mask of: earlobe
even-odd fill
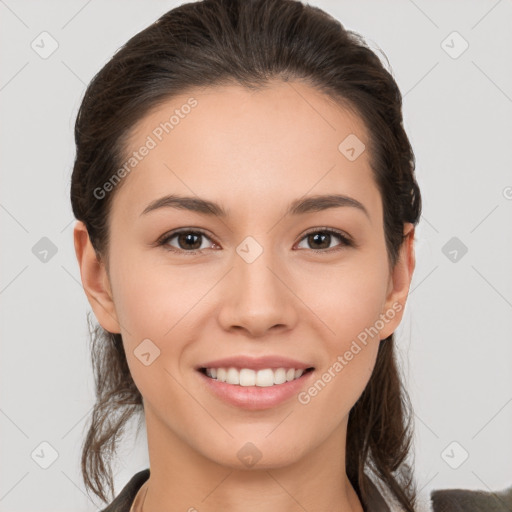
[[[104,329],[112,333],[120,333],[119,323],[117,317],[108,275],[104,263],[98,258],[95,250],[90,240],[86,227],[83,222],[79,221],[75,224],[74,233],[74,246],[80,270],[81,278],[83,287],[89,302],[98,321]]]
[[[380,338],[384,339],[393,333],[400,323],[402,319],[409,290],[415,266],[414,239],[414,225],[407,222],[404,226],[404,234],[406,238],[401,246],[398,260],[391,274],[387,297],[382,314],[386,316],[389,320],[381,331]]]

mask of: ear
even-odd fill
[[[404,223],[404,234],[407,238],[404,241],[400,249],[398,260],[391,272],[386,299],[382,312],[381,318],[385,319],[385,326],[380,331],[380,340],[385,339],[395,331],[402,319],[415,265],[414,240],[414,225],[411,223]]]
[[[83,222],[79,221],[75,224],[74,233],[74,241],[75,251],[80,268],[81,278],[84,290],[95,315],[101,326],[106,330],[112,333],[120,333],[120,328],[115,309],[108,275],[104,264],[97,255],[95,250],[89,238],[87,229]]]

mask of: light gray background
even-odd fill
[[[417,174],[425,206],[416,237],[417,265],[404,320],[398,332],[398,343],[415,411],[415,449],[418,486],[425,500],[432,489],[454,487],[499,491],[512,483],[512,360],[511,335],[512,281],[511,277],[512,139],[512,3],[505,1],[323,1],[310,1],[338,18],[346,27],[362,34],[374,50],[383,49],[404,97],[405,126],[417,157]],[[121,44],[180,2],[170,1],[38,1],[0,0],[0,56],[1,160],[0,221],[2,238],[0,288],[1,312],[1,395],[0,410],[1,450],[0,511],[92,511],[98,508],[86,497],[79,472],[80,444],[94,397],[85,314],[90,308],[82,288],[72,240],[73,218],[68,197],[74,152],[73,123],[86,85]],[[117,493],[135,472],[148,466],[144,430],[138,440],[131,436],[123,446],[116,474]],[[59,43],[56,51],[44,60],[30,45],[45,30]],[[32,251],[43,236],[51,240],[58,252],[43,263]],[[464,42],[449,34],[456,30],[470,47],[454,59],[445,50],[456,53]],[[50,461],[51,451],[41,443],[48,442],[59,454],[48,470],[38,464]],[[442,249],[454,236],[469,249],[464,256],[456,246]],[[449,467],[459,465],[466,451],[470,456],[456,469]]]

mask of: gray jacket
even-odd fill
[[[475,490],[455,489],[449,489],[435,490],[431,492],[432,512],[512,512],[512,486],[505,491],[493,493]],[[135,474],[110,505],[101,512],[128,512],[139,489],[148,478],[150,473],[148,468]],[[394,512],[376,486],[370,481],[369,502],[364,506],[365,512]]]

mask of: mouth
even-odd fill
[[[301,378],[315,369],[314,367],[309,367],[304,369],[286,368],[264,368],[259,370],[255,370],[248,368],[222,367],[216,368],[208,368],[202,367],[197,370],[211,380],[240,387],[269,387],[278,386]]]
[[[204,386],[204,390],[229,405],[251,411],[261,411],[288,404],[304,389],[311,385],[315,375],[315,367],[291,368],[282,367],[266,368],[262,365],[257,368],[239,368],[228,365],[215,367],[197,367],[196,371]]]

